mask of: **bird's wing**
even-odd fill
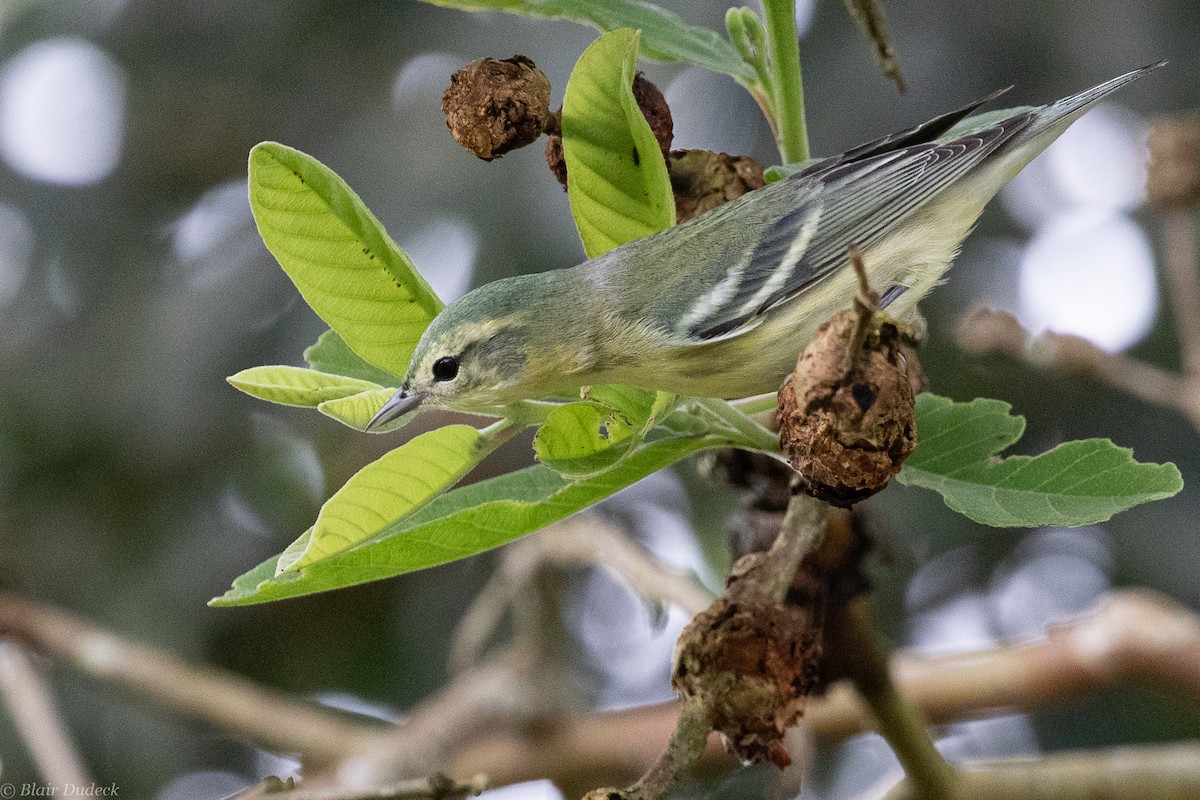
[[[839,164],[855,161],[910,146],[934,141],[963,121],[974,111],[1011,90],[1011,86],[999,90],[977,101],[956,110],[940,115],[914,127],[873,140],[852,148],[833,160]]]
[[[870,154],[849,159],[843,156],[821,162],[781,182],[796,185],[790,206],[752,242],[721,283],[695,301],[673,332],[678,341],[699,344],[735,336],[758,325],[764,311],[792,299],[846,263],[850,245],[867,248],[902,219],[931,200],[935,195],[967,174],[1016,133],[1028,125],[1033,112],[1023,112],[968,135],[944,142],[926,142],[882,151],[884,139],[857,149]],[[911,142],[912,131],[890,138]],[[956,115],[938,119],[939,126]]]

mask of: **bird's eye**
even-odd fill
[[[438,359],[433,365],[432,369],[434,380],[439,382],[450,381],[454,379],[457,375],[459,370],[459,358],[452,356],[446,356]]]

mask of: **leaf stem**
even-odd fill
[[[769,454],[778,455],[780,451],[778,436],[749,418],[742,412],[723,400],[711,398],[695,398],[695,407],[717,423],[719,427],[719,432],[730,434],[733,446],[764,452]]]
[[[795,17],[795,0],[763,0],[764,20],[769,46],[769,61],[772,78],[770,87],[776,128],[777,144],[784,164],[801,162],[809,158],[809,146],[805,115],[798,40]]]
[[[731,406],[743,414],[749,416],[761,412],[776,409],[778,402],[778,392],[772,392],[766,394],[748,397],[728,402]]]
[[[523,426],[519,420],[505,417],[479,429],[485,453],[491,453],[522,430]]]

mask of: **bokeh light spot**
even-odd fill
[[[450,302],[465,292],[470,283],[479,246],[479,237],[474,226],[460,219],[449,217],[435,219],[421,228],[410,238],[401,243],[401,247],[408,255],[421,274],[444,302]]]
[[[14,55],[0,70],[0,155],[11,168],[30,179],[62,185],[89,185],[103,180],[116,168],[122,148],[127,77],[123,68],[109,54],[87,40],[76,37],[57,37],[36,42]]]
[[[1152,250],[1143,230],[1125,215],[1083,211],[1062,216],[1036,233],[1021,259],[1019,270],[1019,320],[1032,332],[1047,330],[1081,336],[1110,351],[1120,351],[1139,341],[1151,328],[1159,305]]]
[[[450,81],[450,77],[466,63],[462,57],[447,52],[431,51],[419,55],[409,60],[398,70],[393,82],[392,91],[392,101],[394,105],[399,106],[416,101],[422,101],[428,97],[440,98]]]

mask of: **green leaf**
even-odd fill
[[[312,369],[329,373],[343,375],[374,383],[381,386],[397,385],[403,377],[403,373],[396,375],[369,364],[351,350],[345,342],[335,331],[327,330],[303,354],[306,361]]]
[[[1106,438],[1067,442],[1037,456],[1018,455],[1001,458],[996,455],[1020,438],[1026,425],[1023,417],[1010,415],[1011,405],[998,400],[980,399],[961,404],[926,392],[917,398],[918,446],[897,477],[904,484],[925,487],[940,493],[949,507],[980,523],[995,526],[1085,525],[1105,521],[1118,512],[1143,503],[1173,496],[1183,488],[1180,473],[1173,464],[1150,464],[1135,462],[1130,449],[1118,447]]]
[[[251,207],[263,240],[315,312],[366,362],[395,375],[405,374],[412,351],[428,323],[443,308],[440,301],[357,195],[332,171],[312,157],[278,143],[264,142],[252,148],[249,160],[249,190]]]
[[[563,405],[550,413],[535,435],[533,445],[538,460],[560,473],[569,477],[593,474],[609,467],[630,450],[632,430],[628,423],[618,417],[612,409],[599,403],[584,400]]]
[[[655,137],[631,93],[638,50],[638,32],[624,29],[604,34],[583,53],[570,76],[565,91],[562,115],[563,145],[568,173],[568,194],[573,215],[588,257],[595,257],[615,247],[669,227],[675,220],[674,200],[666,165]]]
[[[489,452],[487,435],[467,425],[447,425],[420,435],[360,470],[324,504],[303,548],[289,548],[290,560],[279,559],[278,572],[293,571],[322,560],[374,536],[382,529],[425,505],[456,483]]]
[[[396,392],[395,388],[383,387],[368,390],[349,396],[323,402],[316,408],[323,414],[356,430],[365,432],[367,424],[382,407]],[[418,413],[419,409],[408,413],[384,426],[371,430],[371,433],[386,433],[404,426]]]
[[[383,527],[373,539],[296,571],[276,576],[276,556],[235,580],[231,591],[209,603],[216,606],[248,605],[309,594],[382,579],[467,557],[496,547],[573,514],[660,469],[701,449],[730,444],[719,437],[667,435],[643,443],[613,468],[580,480],[568,480],[545,465],[537,465],[447,492],[417,512]]]
[[[331,374],[293,366],[269,365],[246,369],[225,379],[234,387],[256,398],[286,405],[313,407],[328,401],[340,399],[367,391],[381,389],[377,384],[337,374]]]
[[[683,62],[728,75],[743,83],[753,82],[756,77],[754,71],[740,56],[732,44],[711,29],[686,24],[678,15],[651,3],[640,0],[423,0],[430,4],[467,11],[496,11],[545,18],[559,19],[592,26],[603,31],[611,31],[621,28],[641,29],[644,38],[643,47],[647,57],[662,60]]]
[[[583,400],[558,407],[548,415],[535,436],[533,446],[539,460],[562,474],[572,477],[582,477],[610,467],[626,455],[648,435],[660,421],[679,407],[679,397],[665,392],[652,392],[620,384],[606,384],[588,387]]]
[[[626,427],[639,441],[670,414],[679,408],[681,400],[679,396],[666,392],[653,392],[619,384],[603,384],[588,387],[584,395],[585,399],[599,403],[610,409],[608,425]]]
[[[286,565],[293,564],[301,557],[310,544],[314,528],[310,526],[304,533],[295,540],[277,557],[276,566],[282,570],[286,569]],[[281,567],[278,565],[285,565]]]
[[[656,393],[622,384],[600,384],[587,387],[583,398],[603,405],[620,416],[620,420],[625,426],[635,430],[641,428],[649,419],[656,400]]]

